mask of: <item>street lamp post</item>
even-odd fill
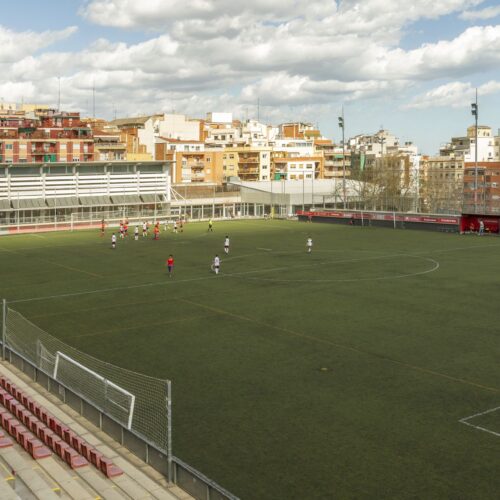
[[[345,153],[345,131],[344,112],[344,108],[342,105],[342,115],[338,117],[338,122],[339,126],[342,130],[342,151],[343,173],[343,201],[344,209],[346,209],[346,176]]]
[[[471,104],[471,112],[475,119],[475,158],[474,181],[474,213],[477,213],[477,201],[478,179],[478,113],[477,92],[476,88],[475,102]]]
[[[378,142],[380,143],[381,147],[381,168],[383,176],[385,174],[384,169],[384,147],[385,137],[383,136],[378,136]],[[385,185],[384,189],[385,193],[385,209],[387,209],[388,202],[387,191],[387,179],[385,179]]]

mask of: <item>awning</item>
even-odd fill
[[[107,206],[112,204],[111,200],[109,196],[85,196],[79,198],[81,205],[86,206]]]
[[[33,210],[48,208],[47,207],[43,199],[12,199],[12,206],[16,209],[22,209]]]
[[[9,210],[11,210],[11,205],[9,200],[7,199],[0,199],[0,210],[4,211]]]
[[[140,204],[142,203],[141,199],[139,195],[111,195],[112,200],[115,205],[135,205]]]
[[[75,207],[75,208],[79,207],[79,201],[77,197],[62,197],[60,198],[47,198],[46,201],[47,205],[52,208],[68,208]]]
[[[165,202],[165,199],[163,194],[142,194],[141,197],[143,202],[146,203],[161,203]]]

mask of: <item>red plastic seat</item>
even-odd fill
[[[76,435],[73,435],[70,443],[69,444],[79,453],[83,455],[82,450],[82,446],[85,441],[84,439]]]
[[[23,392],[17,387],[13,387],[12,391],[12,395],[19,401],[21,401],[23,394]]]
[[[90,459],[90,461],[93,465],[99,469],[100,469],[100,465],[101,461],[104,457],[103,456],[100,452],[93,448],[89,451]]]
[[[16,431],[16,427],[23,425],[15,418],[13,417],[7,420],[7,424],[5,428],[10,435],[13,435]]]
[[[77,435],[73,432],[67,427],[66,427],[62,429],[62,437],[66,443],[68,443],[71,447],[72,445],[72,438],[76,436]]]
[[[13,446],[13,440],[8,437],[1,437],[0,440],[0,449],[8,447]]]
[[[49,425],[49,414],[44,408],[40,408],[40,419],[44,424]]]
[[[46,437],[46,443],[52,450],[56,451],[56,444],[61,441],[60,437],[58,436],[49,429],[49,432],[47,432]]]
[[[92,445],[91,445],[85,441],[83,441],[80,446],[80,453],[90,462],[92,462],[91,459],[90,453],[93,449]]]
[[[60,440],[55,443],[55,451],[59,457],[63,459],[64,461],[64,456],[65,450],[69,449],[69,445],[63,441],[61,440]]]
[[[27,450],[28,448],[28,441],[34,437],[32,433],[26,429],[18,431],[17,440],[20,445],[25,449]]]
[[[11,422],[9,430],[10,435],[17,441],[19,441],[19,437],[22,432],[25,432],[29,430],[20,423],[21,422],[9,421]]]
[[[37,438],[34,437],[30,439],[28,439],[27,445],[27,450],[34,459],[44,458],[52,455],[51,451]]]
[[[110,459],[102,457],[100,464],[100,469],[108,478],[117,476],[123,474],[123,471],[118,467],[114,465]]]
[[[56,433],[56,425],[61,423],[59,421],[59,420],[54,417],[50,415],[48,417],[48,422],[47,424],[52,431]]]
[[[82,467],[88,465],[88,461],[76,451],[72,448],[68,447],[68,448],[64,450],[64,459],[68,464],[71,468],[76,469],[74,468]]]
[[[9,394],[7,394],[6,396],[5,394],[3,405],[10,411],[11,404],[14,400],[13,396]]]
[[[32,432],[33,432],[37,437],[39,433],[41,428],[45,428],[44,424],[34,417],[32,417],[30,423],[29,427]]]

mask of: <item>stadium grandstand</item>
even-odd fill
[[[167,482],[166,478],[138,458],[53,395],[32,382],[24,373],[7,363],[0,363],[0,478],[0,497],[5,500],[46,499],[81,499],[100,498],[111,499],[150,498],[170,500],[191,498],[186,493],[176,486]]]

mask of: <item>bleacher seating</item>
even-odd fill
[[[52,455],[51,450],[55,453],[73,469],[86,466],[90,463],[109,478],[123,474],[123,471],[60,421],[23,392],[4,376],[0,376],[0,405],[0,424],[35,460]],[[8,441],[4,441],[4,446],[9,446]],[[0,449],[3,442],[0,438]]]

